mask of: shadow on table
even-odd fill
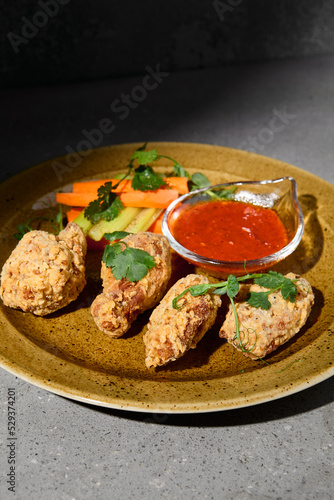
[[[272,401],[248,407],[230,410],[195,414],[164,414],[136,412],[110,409],[93,406],[82,403],[76,403],[90,408],[95,411],[134,421],[147,422],[166,425],[192,427],[217,427],[247,425],[278,420],[309,412],[333,402],[334,398],[334,376],[329,379],[299,393]]]

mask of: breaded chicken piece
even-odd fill
[[[43,316],[58,310],[76,299],[86,284],[85,273],[85,257],[87,248],[86,239],[80,227],[74,223],[69,223],[66,228],[57,235],[51,234],[45,231],[35,230],[25,234],[3,266],[1,277],[0,295],[5,305],[17,309]]]
[[[285,276],[292,280],[299,278],[296,283],[297,289],[297,295],[294,303],[288,300],[283,298],[280,292],[274,292],[267,295],[272,306],[267,310],[263,310],[259,308],[255,308],[247,304],[246,300],[251,291],[257,292],[269,290],[255,284],[249,285],[245,284],[240,286],[241,302],[238,302],[237,296],[235,304],[239,321],[240,337],[243,346],[246,350],[251,348],[251,352],[246,352],[238,347],[238,341],[236,338],[236,330],[234,314],[231,305],[219,333],[220,337],[225,338],[234,346],[243,352],[243,354],[253,359],[262,358],[267,355],[292,338],[304,325],[310,313],[314,300],[314,296],[311,286],[306,279],[299,277],[292,273],[290,273]]]
[[[164,365],[181,357],[191,348],[195,348],[197,344],[214,323],[216,319],[218,308],[221,304],[221,300],[218,295],[210,294],[194,297],[188,292],[179,300],[178,304],[181,308],[175,309],[172,303],[173,299],[183,292],[186,289],[191,286],[210,282],[207,277],[195,274],[191,274],[176,282],[152,313],[148,325],[147,330],[144,336],[144,341],[146,348],[146,357],[145,362],[147,367],[155,367]]]
[[[139,314],[153,307],[159,302],[166,290],[168,282],[171,276],[171,253],[167,237],[149,232],[141,232],[123,238],[129,247],[141,249],[149,253],[155,260],[155,266],[150,269],[144,278],[137,282],[131,282],[126,279],[116,280],[113,275],[111,269],[102,264],[101,275],[103,282],[103,292],[96,297],[91,307],[91,313],[99,329],[113,338],[118,338],[128,331],[131,325]]]

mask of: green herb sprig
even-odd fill
[[[113,277],[118,280],[125,278],[132,282],[137,282],[144,278],[150,269],[155,266],[155,259],[147,252],[140,249],[129,247],[130,246],[122,239],[130,234],[132,234],[125,231],[115,231],[114,233],[105,233],[105,238],[110,241],[110,244],[105,247],[102,260],[107,266],[112,268]]]
[[[132,182],[132,186],[134,189],[147,190],[154,190],[165,185],[162,174],[156,173],[153,170],[149,165],[162,158],[170,160],[173,164],[173,175],[180,177],[187,177],[191,183],[190,191],[198,189],[208,187],[210,186],[210,181],[205,175],[199,172],[190,175],[178,161],[167,155],[158,154],[157,149],[146,151],[147,142],[144,145],[137,149],[137,151],[131,156],[129,167],[133,167],[134,160],[137,160],[139,165],[134,171],[134,177]]]
[[[133,189],[143,191],[150,191],[158,189],[166,185],[163,174],[154,171],[152,165],[161,158],[165,158],[173,162],[173,171],[175,176],[188,177],[192,183],[191,190],[210,186],[210,182],[204,174],[196,173],[191,176],[176,160],[166,155],[160,155],[156,149],[146,151],[147,142],[145,143],[135,151],[131,157],[125,174],[121,176],[116,184],[109,181],[98,189],[98,197],[88,205],[84,212],[85,217],[93,224],[95,224],[102,220],[110,221],[116,218],[124,207],[120,199],[114,191],[123,180],[127,178],[132,178],[131,185]],[[134,166],[137,161],[138,167]]]
[[[190,183],[190,191],[196,191],[194,190],[205,188],[210,186],[211,184],[208,178],[203,173],[197,172],[191,175],[179,164],[176,161],[174,164],[174,175],[177,176],[182,177],[186,177],[189,179]]]
[[[60,204],[57,212],[53,207],[47,207],[48,212],[48,216],[36,216],[32,214],[30,218],[25,222],[16,226],[18,230],[13,236],[18,240],[21,240],[25,234],[37,228],[39,222],[45,221],[49,222],[51,226],[54,230],[54,234],[58,234],[64,228],[63,221],[63,212],[62,207]]]
[[[100,220],[104,220],[109,221],[115,219],[119,215],[120,211],[124,208],[123,204],[120,199],[115,193],[111,192],[111,190],[116,188],[121,181],[121,180],[113,187],[112,182],[108,181],[102,186],[100,186],[97,192],[98,196],[94,201],[90,202],[88,206],[84,212],[85,217],[94,224],[98,223]]]
[[[194,285],[186,289],[180,294],[174,298],[172,304],[175,309],[180,309],[178,302],[188,291],[194,297],[211,293],[221,295],[225,294],[229,297],[234,315],[236,326],[236,339],[241,350],[245,352],[249,352],[254,349],[254,345],[251,349],[246,349],[243,344],[240,334],[240,330],[238,317],[234,299],[237,295],[239,291],[239,282],[252,280],[261,287],[269,288],[267,291],[251,292],[247,302],[251,306],[255,308],[260,308],[266,310],[272,306],[267,296],[272,293],[280,291],[284,299],[288,299],[291,303],[295,302],[297,293],[296,280],[291,280],[280,273],[273,271],[266,273],[257,273],[249,274],[239,277],[233,275],[229,275],[227,281],[216,283]]]

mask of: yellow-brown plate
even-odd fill
[[[87,262],[87,286],[78,299],[63,310],[46,317],[36,317],[30,314],[0,306],[0,366],[8,371],[33,384],[62,396],[97,405],[127,410],[171,413],[204,412],[244,407],[283,397],[304,389],[333,375],[334,333],[334,312],[333,264],[334,258],[334,213],[330,201],[334,199],[334,186],[300,169],[276,160],[251,153],[215,146],[186,143],[149,143],[147,149],[158,148],[158,152],[175,158],[191,173],[198,171],[205,173],[213,184],[246,180],[260,180],[292,175],[297,182],[299,198],[305,218],[305,232],[301,243],[296,251],[275,269],[282,272],[290,271],[304,275],[311,283],[315,293],[315,304],[306,325],[294,339],[268,357],[269,365],[248,359],[238,352],[232,356],[232,348],[219,339],[217,329],[212,329],[195,348],[178,361],[157,370],[145,368],[142,337],[149,317],[149,312],[143,314],[123,338],[112,340],[98,330],[90,315],[89,306],[100,287],[99,276],[100,253],[90,252]],[[16,244],[13,235],[35,202],[47,194],[78,180],[107,177],[124,171],[131,155],[140,144],[127,144],[88,151],[83,158],[63,157],[35,166],[0,184],[0,195],[6,207],[0,212],[1,267]],[[162,171],[171,170],[171,165],[166,160],[157,167]],[[182,262],[178,269],[179,274],[190,272],[188,265]]]

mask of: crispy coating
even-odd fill
[[[146,357],[145,362],[147,367],[155,367],[164,365],[181,357],[191,348],[195,348],[197,344],[214,323],[217,316],[218,307],[222,304],[219,295],[208,294],[196,297],[192,297],[188,291],[178,302],[179,309],[173,308],[172,301],[187,288],[194,285],[205,283],[210,283],[207,277],[194,274],[190,274],[176,282],[152,313],[149,321],[147,330],[144,336],[144,341],[146,348]]]
[[[236,302],[236,308],[239,321],[240,337],[242,344],[246,350],[251,350],[251,352],[242,351],[238,345],[238,341],[236,338],[236,331],[234,315],[231,305],[219,333],[220,337],[225,338],[233,345],[243,352],[243,354],[253,359],[264,357],[292,338],[304,325],[310,313],[314,300],[314,296],[311,286],[306,279],[297,277],[294,273],[290,273],[285,276],[290,279],[294,279],[298,278],[297,286],[297,295],[294,303],[284,299],[280,292],[274,292],[267,296],[272,306],[267,310],[252,307],[246,303],[246,299],[251,291],[258,292],[268,290],[255,284],[249,285],[242,285],[240,288],[242,302]]]
[[[43,316],[58,310],[76,299],[86,284],[85,273],[85,257],[87,248],[86,239],[80,227],[74,223],[70,223],[57,236],[44,231],[34,230],[25,234],[3,266],[1,277],[0,295],[5,305],[17,309]]]
[[[124,240],[131,247],[144,250],[150,254],[155,260],[155,266],[149,270],[146,276],[141,280],[137,282],[131,282],[124,278],[121,280],[116,280],[113,275],[111,268],[107,268],[105,264],[102,264],[101,275],[103,282],[103,292],[96,297],[91,307],[91,313],[99,329],[113,338],[118,338],[128,331],[131,325],[140,313],[153,307],[159,302],[166,290],[171,274],[171,255],[170,248],[167,237],[147,232],[141,232],[136,234],[127,236]]]

